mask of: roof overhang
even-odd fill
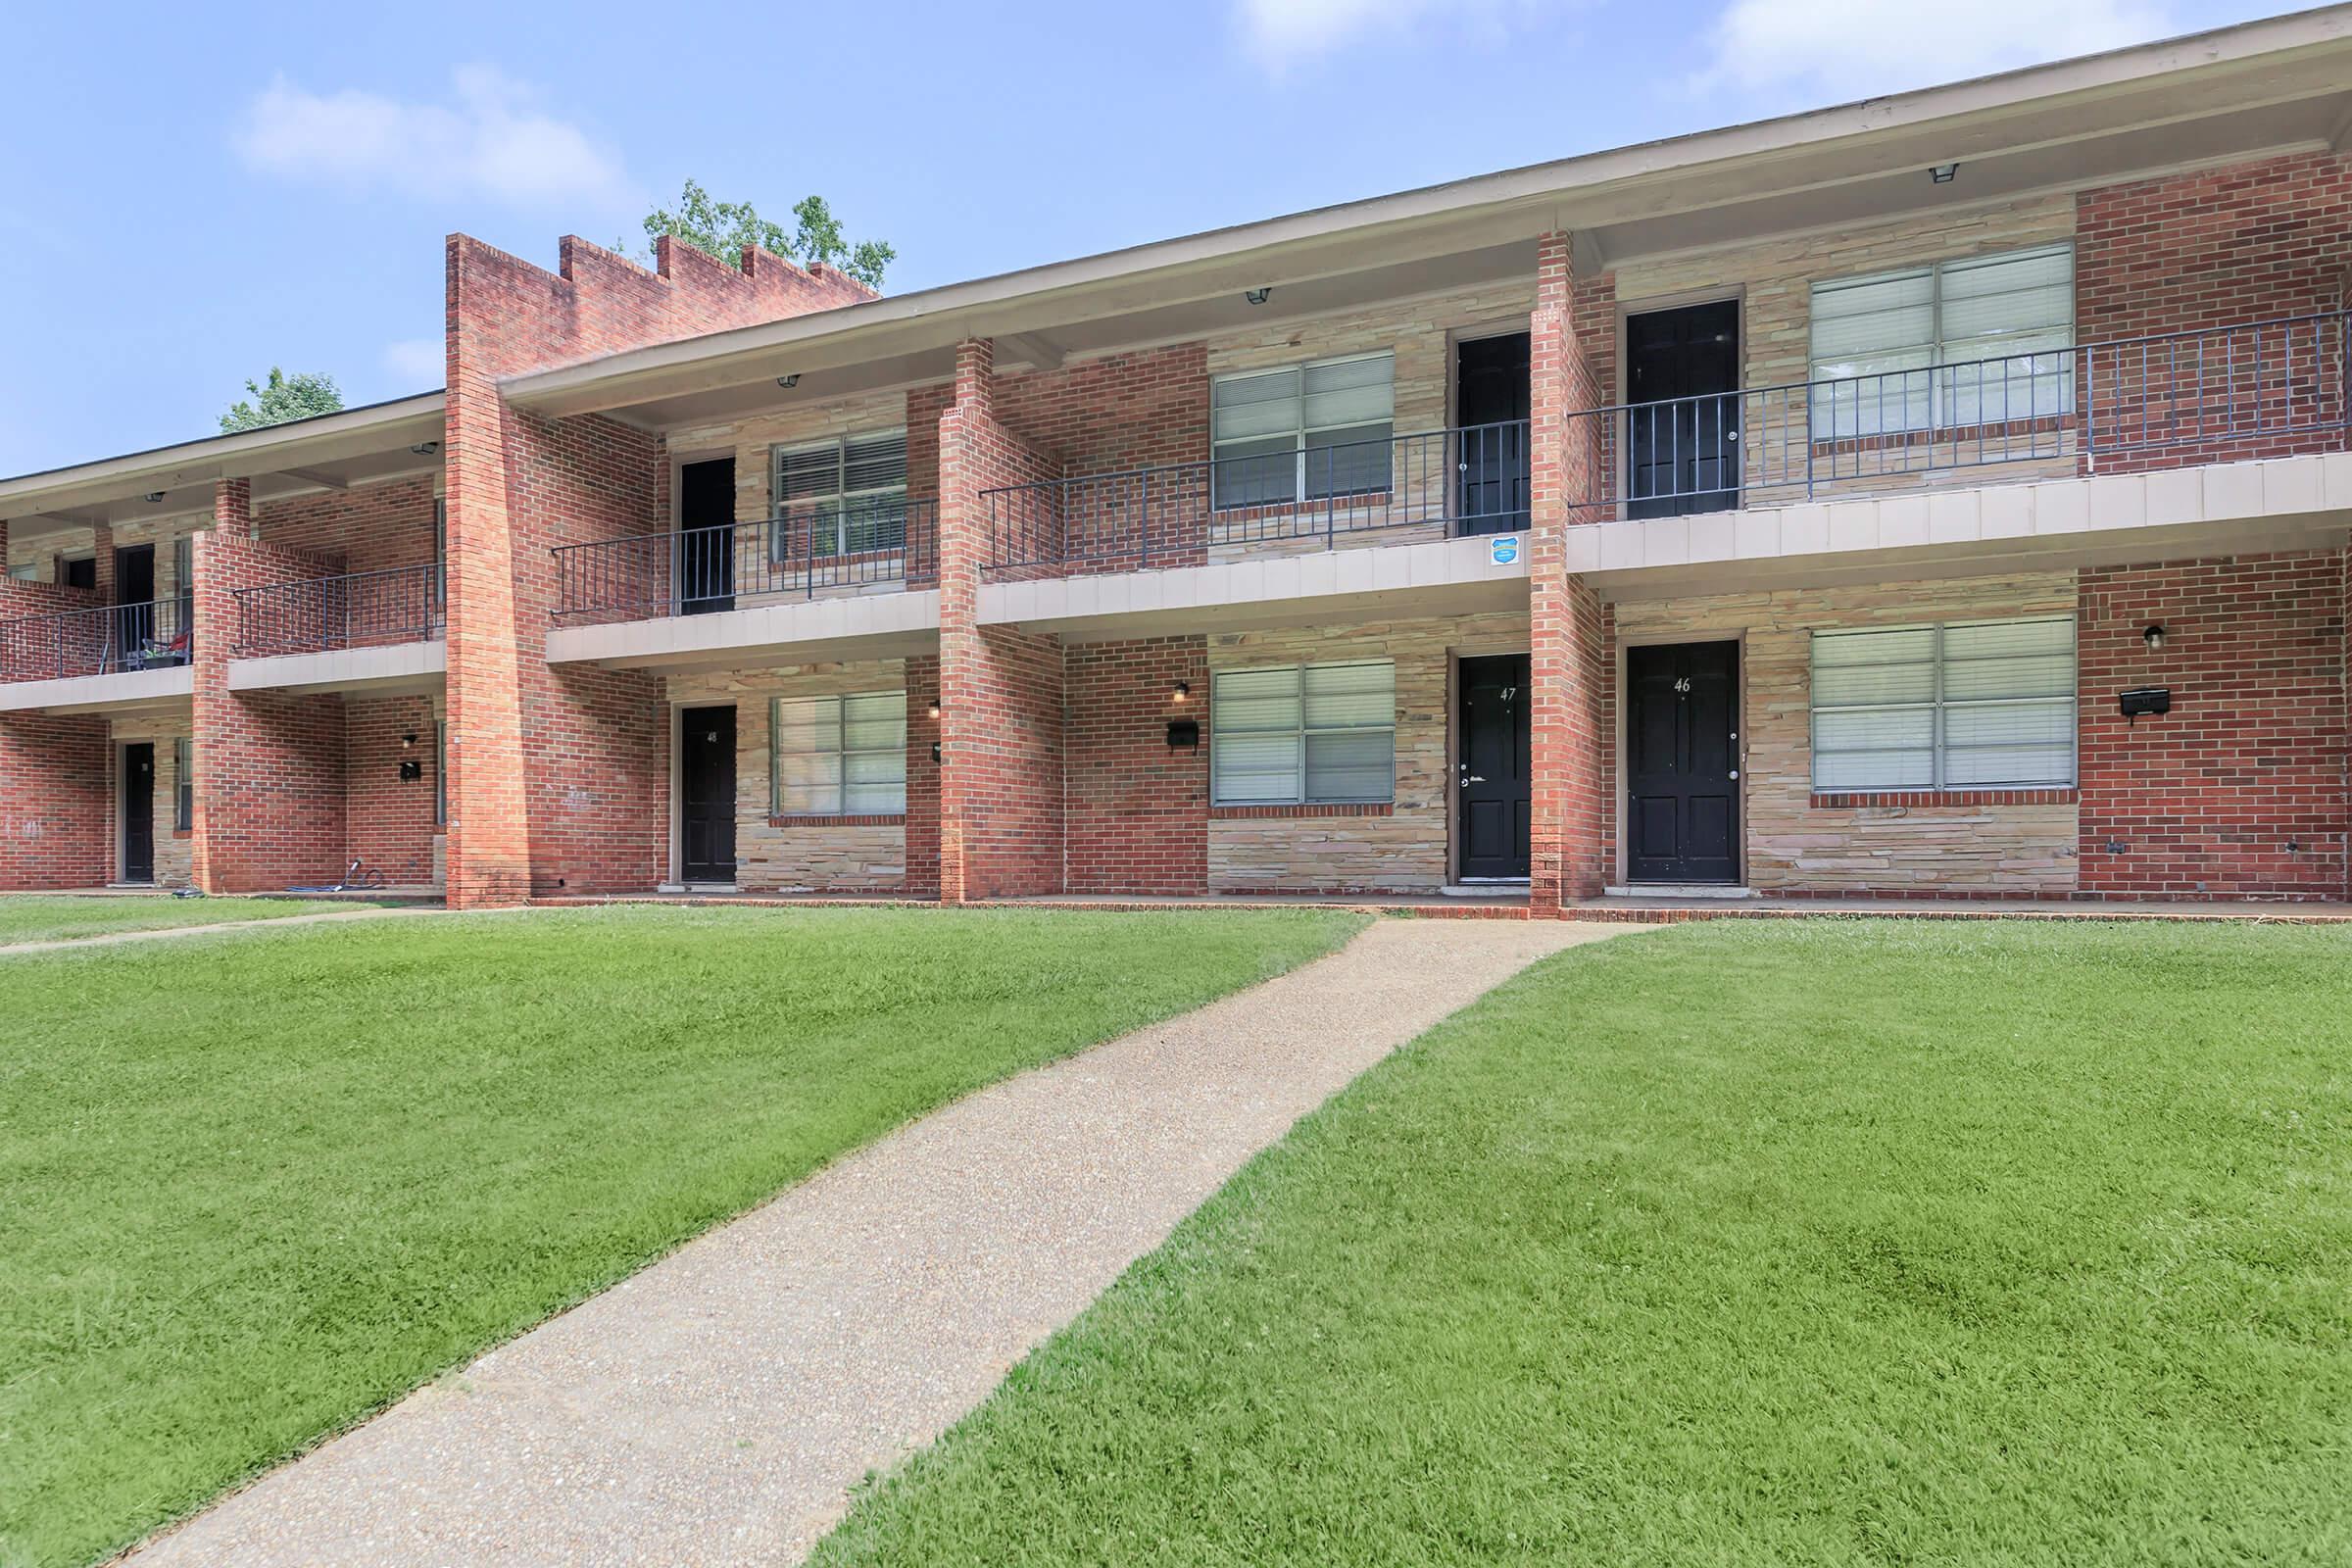
[[[557,416],[602,413],[659,429],[949,376],[957,340],[993,337],[1002,368],[1245,329],[1448,288],[1533,276],[1536,235],[1572,231],[1583,269],[2072,188],[2297,147],[2343,146],[2352,135],[2352,6],[2336,6],[2139,47],[1703,133],[1607,151],[703,336],[519,376],[504,386],[510,400]],[[1954,162],[1960,176],[1938,185],[1927,171]],[[1268,305],[1250,307],[1245,291],[1272,287]]]
[[[221,479],[250,479],[256,504],[440,469],[439,444],[443,439],[444,394],[433,392],[313,417],[0,480],[0,515],[21,531],[211,512],[215,484]]]

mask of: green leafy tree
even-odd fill
[[[244,385],[252,400],[239,399],[220,416],[220,427],[226,434],[337,412],[345,407],[339,389],[330,375],[304,371],[287,377],[278,367],[270,368],[266,385],[248,379]]]
[[[877,289],[896,252],[890,244],[876,240],[848,242],[841,224],[821,196],[809,195],[791,210],[799,224],[793,232],[760,217],[750,203],[714,202],[703,186],[689,178],[675,208],[658,207],[645,218],[643,227],[650,243],[666,234],[741,270],[744,250],[751,245],[804,265],[827,265]]]

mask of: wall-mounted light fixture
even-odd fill
[[[2165,644],[2167,637],[2166,629],[2160,624],[2150,624],[2143,631],[2141,635],[2146,648],[2151,654],[2161,651]]]
[[[416,743],[417,735],[414,732],[407,732],[402,737],[402,744],[404,749],[414,749]]]
[[[941,716],[941,705],[936,701],[932,701],[927,708],[927,714],[929,718],[936,720]]]
[[[1191,687],[1188,681],[1180,680],[1174,683],[1171,696],[1173,701],[1180,704],[1188,701],[1191,694]]]
[[[1939,185],[1949,183],[1955,179],[1959,164],[1954,162],[1932,167],[1929,172],[1933,182]]]
[[[1271,292],[1271,286],[1263,286],[1247,290],[1245,296],[1248,303],[1252,306],[1262,306],[1268,302]]]
[[[788,390],[796,388],[802,376],[796,372],[777,377],[777,384],[780,388]]]

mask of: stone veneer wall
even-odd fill
[[[1213,892],[1435,892],[1448,881],[1448,825],[1453,788],[1449,744],[1450,656],[1526,652],[1530,625],[1525,614],[1495,613],[1476,616],[1294,627],[1213,634],[1208,638],[1207,666],[1213,672],[1291,662],[1333,662],[1392,659],[1396,666],[1396,785],[1392,808],[1210,808],[1208,828],[1208,884]],[[1203,717],[1213,726],[1213,700]]]
[[[914,804],[918,762],[913,753],[920,733],[921,767],[929,766],[924,711],[928,697],[911,690],[906,661],[867,661],[820,663],[668,677],[666,694],[671,708],[733,705],[737,712],[737,886],[747,892],[902,892],[909,886],[906,817],[796,818],[771,816],[771,699],[908,689],[909,806]]]
[[[1964,804],[1814,805],[1810,762],[1810,634],[1815,630],[2076,612],[2076,574],[2062,572],[1618,603],[1615,607],[1619,674],[1612,691],[1622,691],[1623,648],[1630,643],[1741,639],[1743,709],[1740,743],[1744,853],[1749,886],[1766,893],[1928,893],[2065,897],[2077,888],[2077,808],[2071,791],[2033,804],[1994,804],[1981,794],[1960,797]]]

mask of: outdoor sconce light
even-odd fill
[[[941,705],[935,701],[927,706],[927,716],[935,720],[941,717]]]
[[[1245,298],[1250,306],[1261,306],[1267,303],[1271,293],[1270,285],[1247,290]]]
[[[1168,747],[1179,749],[1196,749],[1200,743],[1200,725],[1198,720],[1187,718],[1167,720],[1166,739]]]
[[[1956,177],[1957,171],[1959,166],[1957,162],[1933,167],[1929,170],[1933,183],[1939,184],[1951,183]]]
[[[2164,627],[2159,624],[2150,624],[2142,632],[2142,639],[2148,651],[2152,654],[2160,651],[2165,645],[2167,634]]]
[[[1172,692],[1172,700],[1180,704],[1186,702],[1190,698],[1191,690],[1189,682],[1180,680],[1175,683]]]
[[[2121,693],[2119,699],[2121,713],[2135,725],[2136,717],[2142,714],[2157,715],[2169,713],[2171,707],[2171,693],[2169,688],[2151,687],[2128,690]]]
[[[796,388],[801,378],[800,373],[796,372],[777,377],[777,384],[780,388],[788,390]]]
[[[402,744],[404,749],[414,749],[416,742],[416,734],[413,732],[407,732],[402,735]]]

